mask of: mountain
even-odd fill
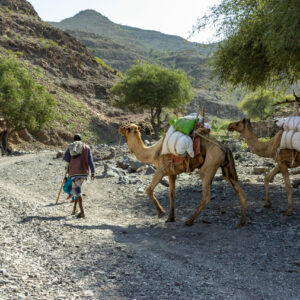
[[[208,54],[209,48],[205,45],[190,42],[178,36],[164,34],[160,32],[151,30],[145,30],[133,27],[121,25],[114,23],[101,14],[93,10],[84,10],[72,17],[61,21],[62,22],[48,22],[52,25],[63,30],[79,31],[93,33],[110,39],[122,45],[130,47],[145,52],[149,52],[154,50],[159,51],[175,51],[194,50],[202,54]]]
[[[146,62],[153,62],[153,60],[144,52],[137,49],[122,45],[110,39],[94,33],[85,32],[81,31],[67,30],[66,31],[76,38],[89,49],[90,53],[102,59],[105,63],[109,65],[113,68],[125,73],[127,69],[137,61]]]
[[[208,57],[216,49],[216,44],[207,45],[196,43],[192,43],[178,36],[167,35],[156,31],[144,30],[132,27],[115,24],[98,12],[91,10],[86,10],[80,12],[73,17],[57,22],[49,22],[50,24],[66,31],[82,42],[89,50],[94,55],[100,58],[107,64],[120,71],[124,72],[138,61],[141,62],[156,63],[168,68],[183,69],[192,79],[192,85],[196,90],[196,95],[194,100],[188,109],[196,107],[199,105],[207,107],[206,111],[213,117],[227,118],[242,117],[242,113],[233,105],[227,104],[222,101],[225,97],[225,88],[219,85],[217,81],[211,76],[211,70],[208,64]]]
[[[131,46],[122,44],[119,40],[114,40],[113,30],[111,37],[105,37],[97,33],[81,31],[85,26],[79,26],[81,30],[66,32],[48,23],[42,21],[31,5],[26,0],[0,0],[0,58],[13,56],[24,67],[29,70],[36,82],[44,86],[48,92],[54,95],[56,102],[56,121],[43,131],[37,130],[29,132],[24,130],[15,134],[10,141],[11,145],[16,149],[40,149],[65,145],[72,137],[75,132],[79,132],[89,143],[111,143],[119,140],[118,129],[119,125],[124,122],[135,122],[147,127],[147,111],[143,114],[134,114],[120,109],[114,108],[111,104],[112,97],[109,90],[119,78],[119,67],[111,67],[110,62],[115,62],[115,66],[121,66],[125,71],[137,60],[159,63],[168,66],[183,68],[194,78],[197,86],[197,93],[194,101],[189,108],[193,110],[196,104],[201,103],[206,106],[206,111],[223,117],[225,111],[222,107],[221,99],[222,91],[205,77],[210,73],[206,66],[205,57],[198,48],[189,50],[181,47],[194,47],[193,43],[183,43],[181,38],[148,31],[145,36],[143,30],[129,28],[118,25],[124,40],[131,39]],[[134,38],[134,33],[149,43],[154,36],[158,38],[152,45],[159,44],[158,40],[167,39],[175,50],[170,52],[144,48],[147,42],[138,43]],[[102,22],[112,25],[108,19],[96,13],[101,18]],[[232,114],[237,115],[238,111],[234,106]],[[89,14],[95,15],[95,12],[88,11]],[[201,79],[197,81],[197,73]],[[168,44],[162,41],[161,45]],[[95,22],[94,18],[90,19]]]

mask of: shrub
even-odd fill
[[[2,58],[0,61],[0,116],[4,121],[5,126],[4,131],[6,133],[1,136],[6,139],[2,141],[3,147],[6,148],[8,138],[11,133],[26,128],[30,130],[44,127],[46,123],[52,120],[54,116],[53,110],[55,102],[53,96],[47,92],[43,86],[36,84],[34,80],[27,70],[19,64],[17,58],[11,57],[13,58]]]

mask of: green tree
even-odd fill
[[[254,92],[247,94],[239,104],[239,108],[252,119],[263,119],[270,115],[274,112],[275,108],[272,104],[276,103],[276,100],[284,98],[284,95],[278,92],[274,92],[273,90],[266,90],[259,88]]]
[[[221,82],[226,82],[234,85],[232,86],[243,85],[251,89],[270,84],[276,84],[284,82],[289,83],[297,82],[300,78],[300,58],[299,54],[300,44],[300,7],[299,0],[222,0],[220,4],[211,8],[210,13],[201,18],[194,30],[200,30],[204,27],[212,23],[217,26],[219,35],[223,38],[213,56],[213,63],[217,74]]]
[[[186,73],[180,70],[176,70],[163,68],[157,65],[145,64],[138,64],[131,67],[124,78],[115,84],[111,90],[113,94],[120,96],[120,100],[116,104],[121,107],[125,107],[135,111],[138,108],[150,109],[151,115],[151,124],[155,133],[155,137],[158,138],[161,125],[161,114],[164,108],[175,108],[188,103],[192,100],[193,96],[192,88],[188,77]]]
[[[0,63],[0,117],[4,124],[3,132],[0,134],[2,146],[7,151],[7,141],[10,135],[15,131],[21,130],[25,128],[31,130],[37,128],[43,128],[47,122],[53,119],[53,115],[54,99],[52,95],[47,92],[43,86],[36,84],[34,80],[27,70],[19,64],[15,58],[1,58]]]

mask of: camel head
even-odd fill
[[[243,118],[245,119],[235,122],[229,124],[227,129],[230,131],[236,131],[240,133],[244,131],[246,128],[250,128],[251,126],[251,124],[250,119],[249,119]]]
[[[128,141],[128,138],[134,138],[132,137],[139,138],[140,140],[141,136],[140,129],[141,127],[137,125],[133,124],[129,124],[125,125],[121,125],[119,129],[119,133],[124,136]]]

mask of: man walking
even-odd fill
[[[83,183],[87,178],[89,174],[89,168],[91,172],[91,180],[94,180],[95,168],[92,155],[89,146],[83,143],[79,134],[74,134],[74,142],[70,144],[67,150],[64,155],[64,160],[69,163],[68,168],[68,175],[72,181],[72,189],[71,194],[75,196],[75,201],[72,214],[76,214],[76,209],[77,201],[79,204],[80,212],[76,217],[81,218],[85,217],[82,202],[82,193],[81,188]]]

